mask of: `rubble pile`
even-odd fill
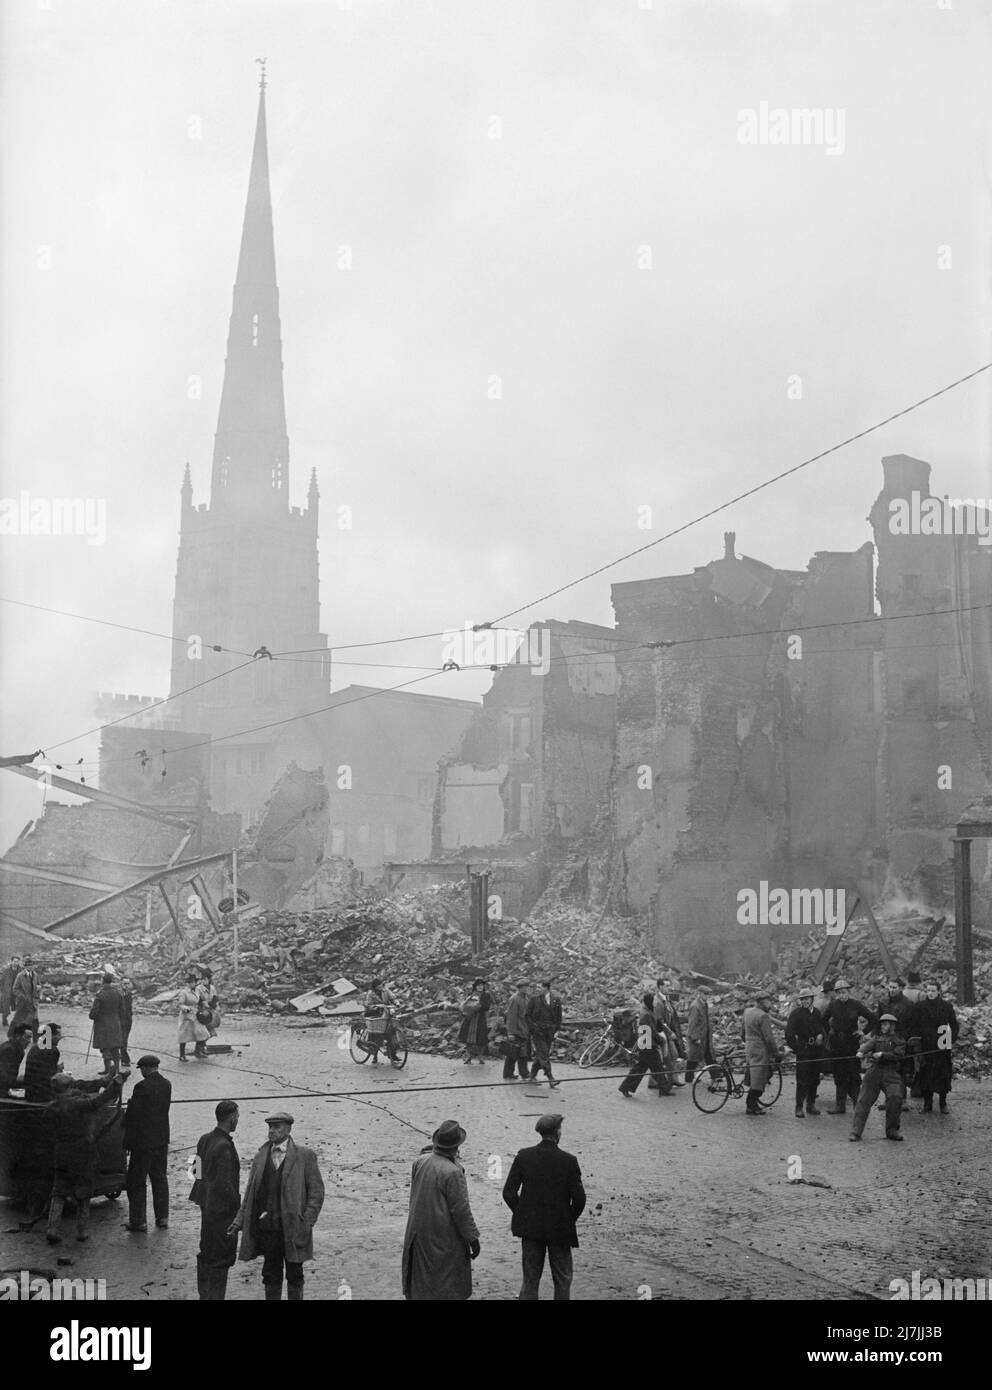
[[[246,1010],[298,1017],[290,1001],[313,990],[328,995],[328,1004],[306,1011],[311,1022],[326,1021],[337,1012],[331,982],[344,977],[363,992],[375,976],[385,980],[400,1000],[400,1014],[413,1049],[455,1057],[459,1052],[460,1007],[477,975],[485,977],[495,998],[489,1028],[499,1019],[518,979],[537,981],[550,975],[563,999],[566,1025],[559,1036],[557,1054],[573,1061],[613,1009],[632,1005],[657,977],[669,978],[683,1019],[689,992],[698,985],[709,1001],[716,1044],[738,1043],[741,1013],[761,985],[772,993],[772,1017],[783,1023],[819,957],[822,941],[815,933],[781,948],[775,973],[723,980],[669,967],[653,958],[651,934],[637,919],[612,917],[563,903],[548,903],[529,921],[506,920],[490,925],[486,948],[476,957],[463,924],[468,914],[464,880],[417,892],[386,897],[374,889],[358,890],[343,905],[298,912],[267,909],[240,925],[238,970],[234,970],[232,931],[216,932],[208,923],[190,924],[181,959],[174,929],[62,940],[36,955],[43,976],[43,997],[67,1004],[84,1004],[107,963],[133,982],[136,1011],[168,1012],[191,964],[210,965],[225,1013]],[[957,1009],[962,1031],[955,1053],[955,1071],[964,1076],[992,1076],[992,940],[976,932],[974,974],[978,1004]],[[886,972],[874,937],[865,923],[852,923],[829,967],[828,978],[848,977],[853,995],[874,1008],[885,996]],[[928,917],[908,913],[885,920],[882,931],[902,977],[933,923]],[[954,1000],[953,926],[946,925],[930,944],[920,967],[925,978],[937,977],[947,998]]]

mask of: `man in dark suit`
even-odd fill
[[[229,1271],[236,1259],[237,1236],[229,1233],[229,1228],[241,1205],[239,1156],[232,1137],[239,1118],[239,1108],[233,1100],[222,1100],[215,1109],[216,1128],[200,1137],[197,1147],[195,1179],[190,1198],[201,1210],[200,1248],[197,1258],[197,1277],[199,1298],[203,1301],[224,1301]]]
[[[147,1232],[147,1179],[151,1181],[154,1216],[157,1228],[167,1228],[169,1213],[169,1190],[167,1174],[168,1145],[170,1136],[169,1111],[171,1100],[171,1083],[159,1074],[159,1057],[149,1054],[139,1058],[137,1065],[143,1079],[135,1087],[126,1109],[124,1120],[124,1148],[129,1151],[126,1184],[129,1207],[127,1230],[134,1233]]]
[[[528,1001],[526,1015],[533,1055],[530,1081],[536,1081],[539,1070],[546,1071],[550,1087],[557,1087],[558,1083],[551,1071],[551,1052],[556,1034],[562,1026],[562,1001],[552,988],[551,978],[541,981],[540,991]]]
[[[569,1301],[573,1274],[572,1249],[578,1247],[576,1221],[587,1203],[578,1160],[559,1148],[563,1116],[558,1113],[540,1116],[535,1127],[541,1142],[517,1153],[503,1189],[503,1198],[513,1213],[511,1233],[522,1240],[523,1281],[518,1300],[536,1302],[547,1253],[553,1280],[555,1301]]]

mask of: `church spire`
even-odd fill
[[[259,60],[262,70],[252,160],[234,290],[223,385],[213,459],[211,506],[246,520],[288,510],[288,447],[282,374],[281,337],[268,162],[266,119],[266,85],[264,60]]]

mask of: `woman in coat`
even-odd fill
[[[404,1298],[410,1301],[463,1301],[471,1298],[472,1286],[471,1262],[480,1252],[479,1233],[471,1211],[464,1169],[458,1158],[459,1149],[467,1134],[455,1121],[447,1120],[433,1133],[431,1146],[423,1151],[413,1165],[408,1219],[402,1258],[402,1286]]]
[[[179,1061],[186,1061],[186,1045],[192,1041],[195,1045],[195,1057],[206,1058],[205,1042],[210,1035],[208,1027],[199,1021],[197,1015],[206,1012],[206,999],[195,972],[189,972],[186,984],[176,997],[179,1008],[178,1031]]]
[[[463,1020],[457,1039],[467,1046],[467,1055],[463,1064],[470,1064],[474,1058],[484,1065],[485,1060],[483,1055],[488,1043],[488,1011],[492,1007],[493,999],[486,986],[486,980],[479,978],[473,981],[473,993],[462,1005]]]
[[[952,1083],[952,1050],[959,1033],[959,1024],[953,1006],[941,996],[939,983],[928,980],[925,990],[926,998],[913,1006],[908,1019],[908,1030],[920,1054],[918,1080],[924,1103],[921,1113],[932,1113],[934,1092],[938,1094],[940,1113],[947,1113],[948,1109],[946,1098]]]

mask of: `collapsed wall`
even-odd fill
[[[715,974],[768,968],[778,923],[741,923],[738,910],[742,890],[852,884],[878,878],[873,854],[882,844],[875,760],[880,728],[874,677],[874,641],[869,628],[837,626],[803,636],[792,629],[872,616],[872,551],[869,543],[856,552],[817,554],[806,573],[780,570],[734,552],[734,533],[727,533],[724,557],[687,575],[615,585],[613,595],[619,634],[632,645],[618,649],[617,753],[613,787],[616,838],[623,866],[621,895],[629,911],[649,911],[664,957]],[[672,643],[653,654],[645,644]]]

